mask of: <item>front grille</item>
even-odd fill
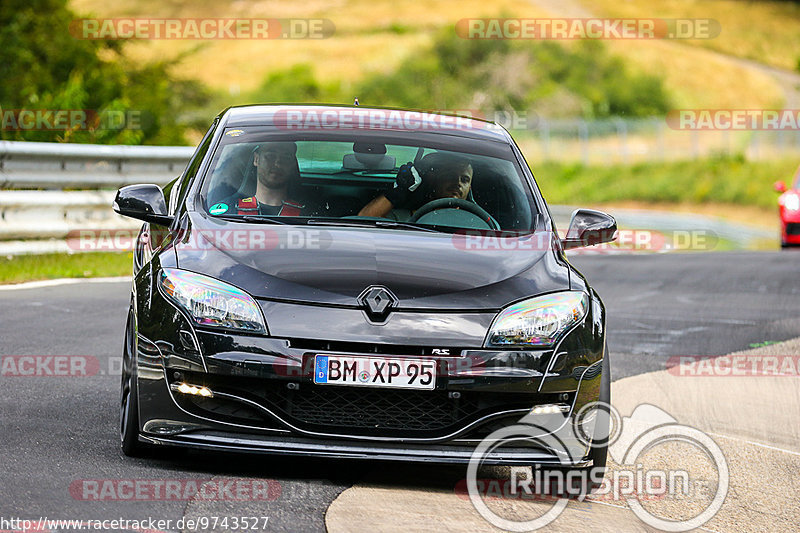
[[[305,386],[299,390],[293,391],[282,390],[268,393],[266,400],[273,407],[285,412],[291,417],[306,424],[356,429],[430,431],[440,430],[451,426],[477,411],[477,403],[473,397],[465,400],[448,398],[446,391],[387,390],[333,386]]]
[[[786,226],[786,233],[789,235],[800,235],[800,223],[787,223]]]
[[[211,399],[175,396],[183,407],[202,416],[224,422],[234,422],[265,428],[282,427],[281,423],[266,411],[272,412],[275,416],[304,431],[337,435],[436,438],[451,434],[486,416],[517,409],[526,410],[539,403],[551,403],[555,396],[551,394],[463,391],[452,395],[446,390],[417,390],[317,385],[307,382],[289,382],[282,380],[216,375],[183,371],[185,381],[209,387],[212,391],[242,398],[261,406],[263,411],[234,398],[215,397]]]

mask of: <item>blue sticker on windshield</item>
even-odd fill
[[[209,211],[212,215],[218,215],[223,214],[228,211],[229,208],[227,204],[223,203],[217,203],[210,208]]]

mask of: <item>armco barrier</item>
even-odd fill
[[[110,229],[139,227],[140,222],[115,215],[111,208],[115,190],[121,186],[134,183],[154,183],[163,185],[182,172],[193,152],[193,147],[121,146],[0,141],[0,255],[31,252],[64,251],[67,247],[63,240],[70,231],[87,228]]]

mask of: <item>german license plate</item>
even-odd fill
[[[390,358],[378,357],[361,357],[330,355],[315,355],[314,380],[315,384],[332,385],[365,386],[374,387],[415,389],[424,389],[431,390],[435,388],[436,375],[436,362],[432,360]]]

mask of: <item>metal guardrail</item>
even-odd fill
[[[191,147],[122,146],[0,141],[0,243],[0,254],[11,254],[56,251],[69,251],[64,240],[70,232],[86,229],[116,229],[137,228],[140,222],[118,216],[111,208],[115,190],[121,186],[134,183],[155,183],[161,185],[180,175],[195,149]]]
[[[194,150],[190,147],[120,146],[6,141],[0,141],[0,189],[33,189],[38,188],[61,189],[68,188],[87,189],[116,188],[130,183],[147,182],[163,184],[180,174]]]

